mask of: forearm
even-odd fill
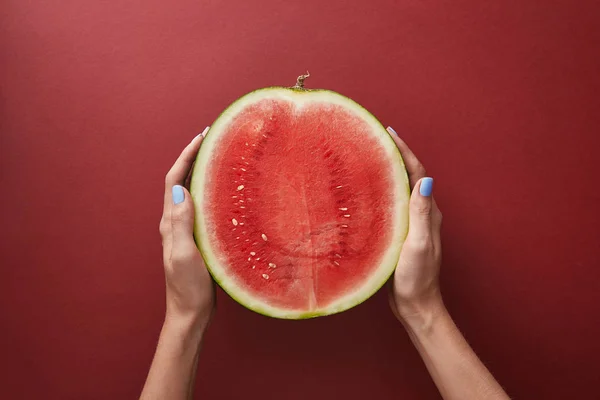
[[[508,399],[507,395],[488,370],[478,358],[456,326],[440,299],[438,304],[418,313],[403,321],[411,339],[425,363],[427,368],[443,398],[447,400],[480,399]]]
[[[204,325],[192,320],[177,318],[167,318],[162,328],[156,352],[143,390],[140,398],[144,400],[163,399],[183,400],[192,398],[196,367],[204,330]]]

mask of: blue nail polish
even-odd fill
[[[420,186],[419,192],[421,195],[426,197],[431,196],[433,188],[433,178],[429,177],[427,177],[422,179]]]
[[[388,126],[387,129],[387,131],[397,136],[398,136],[397,132],[390,126]]]
[[[172,187],[172,195],[173,203],[175,204],[179,204],[183,202],[185,198],[183,187],[179,185],[176,185]]]

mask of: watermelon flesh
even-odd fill
[[[340,312],[362,302],[376,291],[393,272],[407,229],[408,182],[399,152],[383,127],[367,112],[351,100],[330,91],[304,91],[296,89],[270,88],[251,93],[234,103],[212,126],[201,148],[192,177],[192,195],[196,209],[195,235],[208,267],[217,282],[237,301],[255,311],[278,318],[304,318]]]

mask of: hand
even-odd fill
[[[188,181],[191,169],[204,136],[209,128],[206,128],[203,133],[194,138],[181,154],[166,176],[165,183],[164,206],[160,226],[163,248],[163,258],[166,282],[166,298],[167,320],[190,323],[203,329],[207,326],[213,313],[215,302],[214,284],[207,270],[203,259],[197,248],[193,237],[194,215],[194,208],[189,191],[184,186]]]
[[[396,317],[402,321],[425,313],[429,314],[443,309],[443,305],[439,285],[439,273],[441,261],[441,243],[440,234],[442,219],[442,215],[432,195],[433,179],[425,177],[426,173],[425,169],[409,148],[398,136],[391,127],[387,129],[396,143],[403,157],[408,173],[412,193],[409,206],[409,216],[410,222],[408,235],[402,249],[392,283],[392,290],[390,296],[390,304]]]

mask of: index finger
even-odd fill
[[[168,209],[171,203],[172,189],[173,185],[184,185],[186,179],[196,158],[198,152],[203,139],[209,127],[206,127],[204,131],[193,139],[184,149],[167,174],[165,179],[164,212]]]
[[[426,170],[416,156],[402,139],[400,139],[398,135],[394,129],[388,126],[387,130],[399,149],[405,164],[408,174],[411,188],[422,178],[426,177]]]

